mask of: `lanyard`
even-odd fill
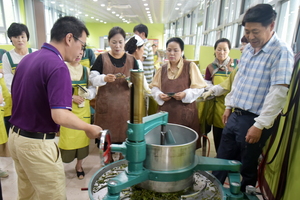
[[[59,52],[55,49],[50,46],[43,45],[42,48],[45,48],[53,52],[62,60],[63,60]]]

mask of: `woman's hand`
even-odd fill
[[[84,102],[85,99],[82,97],[75,95],[72,96],[72,101],[79,105],[80,104],[83,102]]]
[[[175,93],[172,97],[177,100],[182,100],[186,95],[186,93],[184,92],[177,92],[179,93]]]
[[[113,74],[108,74],[104,77],[104,81],[107,82],[114,82],[116,78],[117,77]]]
[[[158,95],[160,96],[159,97],[164,101],[168,101],[172,98],[167,95],[167,94],[162,93]]]

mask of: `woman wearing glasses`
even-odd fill
[[[98,86],[98,90],[96,98],[95,113],[94,123],[101,126],[104,129],[110,129],[111,135],[112,143],[120,143],[124,142],[126,138],[127,120],[129,120],[130,90],[127,80],[125,78],[130,76],[130,69],[139,69],[137,62],[134,57],[124,52],[125,40],[126,34],[122,28],[118,27],[114,27],[109,31],[108,39],[111,50],[99,55],[91,69],[90,80],[93,86]]]

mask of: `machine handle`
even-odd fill
[[[99,139],[100,140],[99,149],[100,156],[101,160],[101,163],[103,166],[108,164],[110,163],[111,155],[111,138],[110,131],[106,129],[101,131],[101,135]]]

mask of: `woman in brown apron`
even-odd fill
[[[166,54],[169,62],[158,69],[150,86],[152,89],[152,95],[159,105],[158,111],[167,111],[169,114],[169,123],[173,123],[183,125],[191,128],[199,134],[199,124],[198,113],[195,100],[203,93],[205,87],[207,86],[196,64],[188,61],[182,58],[183,55],[184,45],[183,41],[179,38],[174,38],[168,39],[166,46]],[[201,148],[200,141],[200,136],[196,147]]]
[[[119,27],[113,27],[110,31],[108,36],[109,44],[112,50],[99,55],[91,69],[90,80],[93,86],[98,86],[98,91],[96,97],[95,113],[94,124],[99,125],[104,129],[109,129],[111,134],[112,143],[121,143],[126,140],[127,122],[129,120],[130,110],[130,90],[128,82],[125,78],[130,76],[130,69],[138,69],[138,65],[134,57],[124,52],[125,38],[125,33],[123,29]]]

